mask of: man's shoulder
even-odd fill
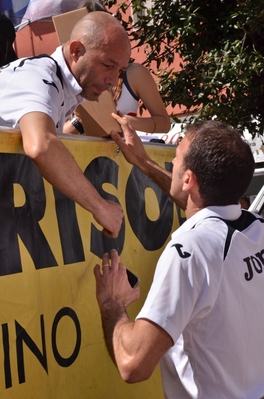
[[[31,64],[32,65],[35,66],[36,64],[39,65],[47,67],[55,68],[58,66],[58,62],[52,57],[47,54],[43,53],[36,56],[28,57],[21,59],[21,61],[22,62],[18,63],[17,67],[22,67],[25,63],[29,68]]]
[[[168,245],[168,248],[175,249],[177,254],[181,254],[185,252],[189,254],[189,256],[181,256],[182,259],[186,259],[195,255],[195,257],[200,256],[204,252],[206,252],[210,249],[216,252],[221,251],[224,246],[227,234],[227,227],[219,218],[209,219],[204,217],[190,223],[186,222],[183,224],[184,228],[180,228],[172,235],[172,239]]]
[[[38,81],[41,77],[41,81],[45,83],[45,81],[50,81],[50,79],[57,81],[56,84],[58,84],[58,79],[61,83],[61,86],[63,86],[63,81],[62,76],[61,69],[56,60],[50,56],[46,54],[39,54],[41,55],[20,59],[13,68],[13,72],[23,72],[30,75],[31,78],[29,82],[33,82],[37,80]]]

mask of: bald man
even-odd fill
[[[93,101],[97,101],[102,92],[117,84],[120,72],[126,69],[130,58],[131,48],[127,34],[119,22],[108,13],[94,12],[87,15],[77,22],[67,43],[57,48],[51,57],[44,55],[16,60],[7,67],[0,68],[0,101],[1,105],[0,114],[0,126],[21,129],[24,152],[33,162],[45,179],[53,186],[87,210],[92,213],[93,217],[103,228],[103,232],[109,237],[117,237],[122,224],[123,212],[119,204],[103,199],[82,172],[67,149],[57,137],[57,133],[61,133],[64,123],[76,107],[85,99]]]

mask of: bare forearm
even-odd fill
[[[163,330],[149,322],[141,320],[134,322],[130,321],[123,306],[111,299],[107,304],[101,307],[102,324],[106,346],[109,354],[118,369],[123,380],[129,383],[134,383],[143,381],[149,378],[153,372],[161,356],[160,351],[161,349],[162,356],[171,345],[171,338]],[[163,340],[157,344],[152,344],[152,338],[159,340],[159,338],[155,336],[161,333],[166,335],[165,344]]]
[[[122,304],[114,301],[109,300],[108,302],[100,306],[102,325],[104,336],[105,343],[109,354],[114,363],[117,365],[116,356],[114,349],[114,332],[118,325],[129,322],[129,319],[126,310]]]
[[[163,168],[158,165],[157,163],[150,159],[143,162],[141,164],[137,165],[144,174],[145,174],[152,179],[155,183],[159,185],[166,194],[170,195],[170,191],[172,176],[171,172],[167,171]]]
[[[97,203],[101,201],[99,194],[84,175],[71,154],[57,137],[53,120],[45,114],[38,112],[33,112],[23,116],[20,121],[20,125],[22,136],[24,152],[32,161],[46,180],[65,195],[78,203],[92,213],[98,209]]]
[[[165,116],[167,117],[157,115],[150,117],[138,117],[134,116],[126,115],[126,117],[128,121],[135,130],[151,133],[167,133],[170,129],[170,121],[169,117]]]
[[[89,211],[94,213],[101,198],[98,192],[84,175],[72,156],[62,143],[57,139],[55,138],[53,143],[52,141],[45,152],[41,153],[32,160],[42,175],[51,185],[55,187],[65,195]]]
[[[111,358],[117,367],[123,380],[130,383],[138,382],[149,378],[158,363],[160,359],[173,343],[171,337],[161,327],[147,319],[139,319],[135,321],[130,321],[125,308],[139,298],[139,287],[132,288],[128,281],[125,267],[119,260],[117,251],[112,249],[110,255],[107,253],[102,256],[102,268],[98,263],[94,268],[94,273],[96,281],[96,294],[97,300],[101,314],[102,324],[106,346]]]
[[[126,311],[122,305],[114,301],[110,301],[107,305],[104,305],[101,309],[102,324],[105,342],[108,352],[112,360],[118,369],[123,380],[129,383],[139,382],[149,378],[153,370],[154,366],[153,366],[150,371],[145,363],[146,361],[151,365],[151,360],[148,361],[148,356],[141,356],[141,350],[142,346],[140,333],[138,336],[134,329],[135,323],[129,320]]]
[[[94,218],[103,228],[103,232],[108,236],[113,238],[117,237],[120,230],[123,218],[123,211],[120,205],[114,202],[103,199],[95,188],[85,176],[75,161],[71,154],[57,137],[53,120],[45,114],[40,112],[32,112],[23,116],[20,121],[20,126],[25,154],[31,159],[45,179],[65,195],[80,205],[92,214]]]
[[[165,169],[161,167],[151,159],[149,157],[149,159],[137,165],[139,169],[156,183],[167,195],[171,197],[171,198],[180,208],[185,209],[186,205],[185,200],[180,198],[175,198],[171,196],[170,191],[172,176],[171,172],[170,172]]]

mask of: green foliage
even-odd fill
[[[151,9],[146,8],[146,3],[140,0],[121,2],[117,0],[103,1],[108,9],[118,6],[117,16],[123,23],[136,47],[144,46],[146,57],[145,65],[150,68],[155,65],[163,99],[166,105],[178,105],[187,113],[199,111],[199,118],[206,119],[214,117],[224,120],[241,130],[248,129],[251,134],[262,134],[264,125],[264,0],[153,0]],[[128,18],[128,9],[130,5],[142,15],[137,23],[133,25],[132,18]],[[177,52],[181,58],[181,65],[175,69],[175,57]]]

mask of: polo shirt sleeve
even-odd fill
[[[221,245],[215,237],[210,235],[210,231],[204,232],[200,235],[198,229],[189,231],[173,239],[167,246],[165,250],[159,259],[152,284],[146,300],[137,318],[143,318],[148,319],[162,327],[172,338],[175,343],[189,322],[196,322],[207,315],[214,304],[218,294],[221,278],[221,268],[213,267],[218,265],[222,255]]]
[[[9,79],[6,89],[5,99],[6,99],[5,111],[6,119],[15,120],[16,125],[22,116],[31,112],[42,112],[50,116],[56,125],[60,118],[59,116],[63,105],[63,89],[60,80],[56,74],[57,68],[56,63],[51,59],[46,57],[42,59],[29,58],[22,62],[17,66]],[[15,106],[12,100],[16,96]]]

